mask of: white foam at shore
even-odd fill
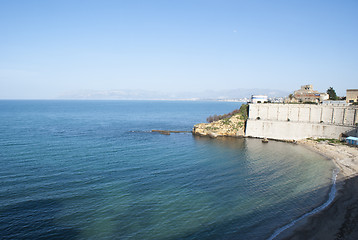
[[[321,211],[331,204],[335,197],[336,191],[336,180],[339,170],[340,169],[334,169],[332,175],[332,186],[329,195],[328,200],[320,206],[305,214],[298,218],[294,220],[288,224],[276,230],[268,239],[268,240],[272,240],[278,236],[281,233],[287,229],[293,226],[299,221],[309,216],[319,212]]]

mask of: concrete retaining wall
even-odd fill
[[[358,108],[351,106],[344,106],[320,105],[298,104],[249,104],[249,119],[257,119],[258,117],[262,120],[272,120],[285,121],[302,122],[319,123],[340,125],[349,126],[355,126],[358,122]]]
[[[287,140],[297,140],[311,137],[316,138],[333,138],[338,139],[342,133],[352,131],[357,133],[358,113],[358,108],[349,106],[312,105],[302,104],[249,104],[249,118],[246,125],[246,136]]]
[[[339,139],[341,133],[354,129],[353,127],[347,126],[330,125],[322,124],[317,124],[297,122],[286,122],[263,120],[252,120],[248,119],[246,127],[246,136],[265,138],[279,139],[284,140],[298,140],[308,138],[324,138]]]

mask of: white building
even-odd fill
[[[320,102],[321,102],[325,101],[329,99],[329,94],[325,93],[320,93]]]
[[[252,95],[251,98],[251,103],[267,103],[268,101],[268,96],[264,95]]]

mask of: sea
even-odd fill
[[[333,163],[322,156],[299,145],[273,141],[264,144],[260,139],[238,138],[215,138],[197,137],[189,133],[173,133],[165,136],[150,130],[168,130],[191,131],[194,125],[205,121],[209,115],[228,113],[240,107],[241,103],[208,101],[123,101],[1,100],[0,105],[0,239],[231,239],[268,239],[279,229],[291,223],[325,203],[331,190]]]

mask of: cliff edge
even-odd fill
[[[236,110],[231,113],[221,116],[217,116],[224,119],[217,120],[210,123],[202,123],[194,125],[192,133],[199,136],[220,137],[225,136],[234,137],[245,136],[245,122],[247,118],[247,105],[243,104],[238,111]],[[211,116],[207,119],[212,118]]]

